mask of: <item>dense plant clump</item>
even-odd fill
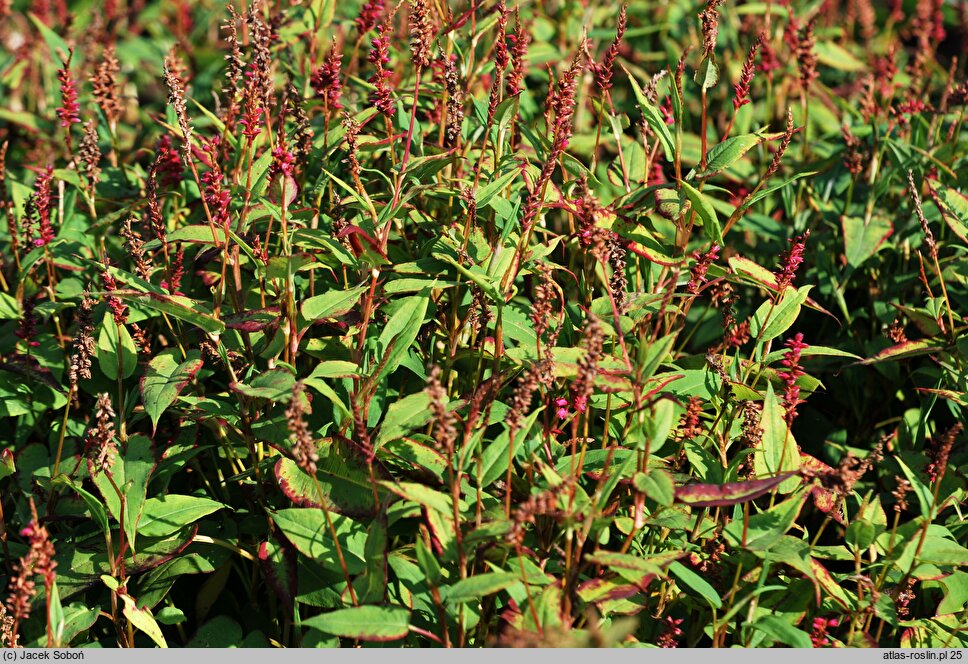
[[[968,362],[968,134],[962,131],[967,97],[968,2],[891,0],[640,1],[621,8],[595,0],[192,2],[35,2],[7,0],[0,13],[0,508],[2,644],[30,646],[529,646],[968,647],[968,523],[964,520]]]

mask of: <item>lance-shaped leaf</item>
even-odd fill
[[[278,307],[269,307],[271,308],[257,309],[244,311],[226,318],[224,322],[227,328],[251,333],[261,331],[279,319],[280,315]]]
[[[326,318],[332,318],[344,315],[355,307],[356,303],[368,286],[363,285],[349,290],[332,290],[326,293],[306,299],[302,304],[301,311],[304,318],[309,321],[314,321]]]
[[[143,292],[124,290],[119,290],[111,293],[125,301],[161,312],[193,325],[210,334],[221,334],[225,329],[225,324],[213,315],[207,312],[201,302],[182,296],[161,294],[153,292]]]
[[[761,424],[763,431],[762,444],[756,451],[754,458],[754,466],[758,474],[774,476],[788,471],[794,472],[799,470],[801,462],[797,444],[784,417],[785,411],[776,398],[772,385],[768,383],[763,405]],[[797,479],[787,475],[778,487],[780,493],[786,494],[795,490],[799,483]]]
[[[196,351],[190,351],[189,356],[184,362],[178,363],[177,356],[179,351],[175,349],[167,349],[159,354],[150,361],[145,375],[141,381],[141,391],[143,405],[152,422],[152,434],[153,436],[159,420],[164,411],[173,403],[184,388],[203,366],[203,362]]]
[[[623,66],[631,84],[638,104],[646,121],[658,137],[664,151],[666,159],[670,162],[674,161],[675,150],[673,137],[660,110],[647,99],[637,81]]]
[[[772,140],[782,137],[784,133],[754,133],[731,137],[715,146],[707,152],[706,168],[695,174],[696,178],[704,179],[713,176],[729,167],[744,156],[747,152],[757,145],[765,141]]]
[[[164,648],[168,647],[161,630],[148,608],[139,608],[134,599],[129,595],[125,593],[117,593],[119,597],[123,602],[123,607],[122,612],[127,619],[134,627],[143,632],[153,640],[159,647]]]
[[[496,593],[517,582],[520,578],[517,574],[506,572],[492,572],[479,574],[459,581],[444,590],[443,597],[445,602],[451,606],[480,599],[485,596]]]
[[[684,180],[679,180],[682,190],[698,214],[703,223],[703,229],[708,239],[721,245],[723,244],[722,229],[717,214],[710,201],[707,197],[694,187]]]
[[[921,355],[931,354],[943,347],[941,343],[928,339],[929,340],[906,341],[884,349],[869,358],[868,358],[856,364],[867,365],[885,361],[904,359]]]
[[[366,641],[374,641],[378,642],[398,640],[406,636],[409,631],[410,613],[407,609],[400,607],[360,606],[330,612],[302,621],[302,626],[307,627],[338,636]]]
[[[761,496],[777,487],[786,480],[797,474],[793,472],[785,472],[770,478],[721,484],[690,484],[675,488],[675,501],[695,507],[721,507],[730,506],[747,502]]]
[[[968,199],[962,194],[948,187],[941,186],[937,191],[932,191],[933,199],[941,211],[945,221],[954,234],[958,236],[963,242],[968,243]]]
[[[802,304],[806,301],[808,292],[813,286],[804,286],[798,289],[791,287],[786,288],[778,303],[774,303],[768,300],[761,305],[755,313],[750,323],[750,334],[760,342],[764,343],[777,337],[791,327],[799,315]]]
[[[110,380],[117,380],[119,373],[123,379],[131,376],[137,367],[138,361],[137,349],[125,325],[117,325],[114,319],[108,315],[104,319],[98,339],[98,362],[101,370]]]

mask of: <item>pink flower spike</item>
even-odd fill
[[[569,413],[568,407],[569,403],[568,399],[564,398],[558,398],[555,402],[556,408],[557,406],[556,414],[559,419],[564,419],[568,417]]]

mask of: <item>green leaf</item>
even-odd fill
[[[728,542],[734,546],[742,546],[745,537],[745,545],[747,549],[755,551],[765,551],[783,542],[783,537],[793,524],[805,501],[805,494],[800,494],[784,501],[761,513],[750,516],[747,525],[742,518],[732,520],[723,531]]]
[[[99,607],[89,607],[78,604],[72,604],[63,610],[63,622],[60,634],[59,643],[63,646],[67,646],[79,634],[91,628],[97,620],[100,614]],[[46,638],[43,643],[46,645]]]
[[[785,181],[764,187],[756,194],[746,201],[734,212],[734,216],[737,216],[750,207],[774,192],[782,189],[800,179],[817,175],[817,172],[803,172],[795,175]]]
[[[378,348],[382,350],[383,355],[371,380],[372,384],[379,385],[382,378],[393,373],[407,355],[423,324],[423,320],[429,304],[429,294],[422,294],[405,299],[402,304],[388,321],[378,340]]]
[[[776,398],[772,385],[768,382],[764,400],[760,424],[763,430],[761,445],[756,450],[754,456],[754,467],[759,476],[772,478],[778,475],[795,472],[800,469],[800,457],[797,445],[784,417],[785,411]],[[777,486],[778,493],[791,493],[800,483],[799,479],[788,474],[786,479]]]
[[[754,133],[731,137],[713,147],[707,152],[706,168],[696,173],[694,177],[704,179],[711,177],[728,168],[744,156],[749,150],[763,142],[781,137],[783,133],[768,134]]]
[[[634,76],[622,65],[628,77],[638,104],[646,121],[658,137],[664,151],[666,160],[670,163],[674,161],[675,151],[675,144],[671,133],[660,110],[647,99]]]
[[[932,192],[935,201],[941,211],[945,222],[954,234],[968,245],[968,198],[952,188],[940,185],[937,191]]]
[[[82,487],[80,484],[72,480],[66,474],[59,474],[53,481],[54,485],[68,486],[80,496],[86,505],[92,516],[101,528],[103,533],[108,534],[109,524],[107,514],[107,510],[102,502],[95,496]]]
[[[228,506],[206,498],[166,493],[160,496],[146,499],[141,519],[138,526],[139,534],[146,537],[161,537],[169,535],[188,525],[196,522],[203,517]]]
[[[281,489],[294,503],[309,507],[321,507],[320,500],[325,500],[328,508],[340,514],[357,518],[371,518],[377,507],[375,500],[383,501],[390,493],[383,488],[378,486],[375,495],[369,472],[362,462],[343,452],[332,442],[320,444],[316,480],[301,470],[295,462],[286,457],[280,458],[275,465],[275,475]],[[320,488],[323,494],[320,498]]]
[[[784,291],[778,303],[769,300],[765,302],[758,308],[750,322],[750,335],[760,343],[764,343],[773,339],[788,330],[796,320],[812,286],[805,286],[798,289],[787,287]]]
[[[186,644],[186,648],[234,648],[239,647],[243,637],[242,627],[234,620],[226,616],[217,616],[200,627],[194,637]]]
[[[134,549],[138,523],[145,502],[148,480],[155,467],[154,453],[151,440],[137,433],[129,438],[126,449],[120,453],[110,471],[111,479],[104,473],[98,473],[93,479],[106,504],[111,515],[120,523],[121,519],[121,501],[115,489],[115,484],[125,497],[124,523],[125,529],[130,545]]]
[[[206,311],[202,302],[182,296],[161,294],[153,292],[121,291],[116,291],[112,293],[123,300],[161,312],[198,327],[210,334],[221,334],[225,329],[224,323]]]
[[[122,378],[127,378],[131,376],[137,367],[138,359],[137,349],[125,325],[118,326],[111,315],[106,315],[102,324],[98,340],[98,362],[101,370],[110,380],[117,380],[120,366]],[[120,365],[119,362],[119,346],[120,348]]]
[[[704,232],[711,241],[723,245],[722,229],[716,213],[709,199],[685,180],[679,180],[683,192],[692,204],[703,223]]]
[[[492,199],[520,175],[520,171],[517,167],[513,168],[496,179],[492,179],[489,183],[478,189],[475,199],[478,210],[482,209],[488,205]]]
[[[639,472],[633,476],[633,484],[635,488],[662,506],[671,506],[676,495],[676,489],[672,477],[667,471],[660,469],[652,469],[648,474]]]
[[[134,598],[124,593],[116,593],[124,605],[122,609],[124,615],[134,627],[143,632],[153,640],[159,647],[164,648],[168,647],[161,630],[154,618],[150,610],[146,608],[138,608]]]
[[[711,585],[695,572],[676,561],[669,566],[669,571],[677,580],[681,585],[694,591],[706,600],[712,608],[717,609],[722,608],[722,601],[716,591]]]
[[[52,629],[53,644],[60,647],[63,643],[65,620],[64,610],[60,600],[56,580],[52,585],[48,599],[49,609],[49,623]]]
[[[301,312],[306,321],[315,321],[325,318],[333,318],[341,316],[352,310],[363,293],[369,287],[365,285],[347,290],[332,290],[320,295],[305,299],[301,306]]]
[[[647,556],[600,551],[593,554],[586,555],[586,560],[593,564],[604,566],[619,572],[624,570],[660,576],[664,573],[663,570],[679,559],[687,555],[687,551],[668,551],[653,555]]]
[[[816,357],[842,357],[857,360],[863,359],[852,353],[834,348],[819,346],[810,346],[801,350],[801,358]],[[769,365],[783,358],[788,351],[786,350],[778,350],[770,353],[763,358],[763,365]]]
[[[321,362],[315,366],[308,379],[337,378],[350,378],[359,375],[359,367],[354,363],[345,361],[333,360]]]
[[[375,447],[379,449],[387,442],[395,438],[405,435],[429,422],[432,416],[430,409],[430,397],[426,392],[421,391],[398,400],[389,405],[375,442]]]
[[[9,448],[4,448],[0,453],[0,479],[10,476],[16,472],[16,468],[14,456],[12,450]]]
[[[293,388],[295,384],[295,378],[289,369],[282,367],[278,367],[259,374],[247,384],[239,383],[230,384],[231,389],[248,397],[265,399],[276,402],[287,402],[291,399]]]
[[[843,232],[844,247],[848,265],[857,268],[874,255],[881,247],[893,232],[893,223],[887,219],[880,217],[872,217],[869,223],[865,224],[863,219],[844,216],[841,221]]]
[[[719,68],[714,56],[710,55],[709,57],[704,58],[699,67],[695,70],[694,81],[699,84],[702,90],[707,90],[718,84],[720,76]]]
[[[400,607],[360,606],[329,612],[303,621],[300,625],[338,636],[365,641],[383,642],[403,639],[409,632],[410,614],[407,609]]]
[[[385,481],[380,484],[400,496],[430,509],[435,510],[449,516],[453,514],[451,496],[414,482],[401,482]]]
[[[774,615],[766,615],[758,619],[753,625],[753,627],[763,632],[780,643],[795,648],[812,648],[812,643],[809,634],[795,627],[778,616]]]
[[[190,358],[179,364],[177,359],[180,351],[173,349],[167,349],[155,356],[149,363],[145,375],[141,381],[142,403],[152,422],[152,433],[156,430],[158,421],[163,413],[175,400],[188,383],[203,366],[203,362],[198,356],[199,352],[195,350],[189,352]]]
[[[520,580],[516,574],[505,572],[490,572],[480,574],[463,579],[445,589],[443,593],[445,602],[451,605],[462,603],[471,602],[485,596],[499,592]]]
[[[271,515],[272,520],[298,551],[323,565],[328,569],[341,573],[341,568],[323,510],[315,508],[292,508],[279,510]],[[339,539],[347,569],[351,575],[361,573],[365,568],[363,553],[367,532],[363,525],[345,516],[331,513],[330,517]]]
[[[930,488],[924,484],[918,476],[898,455],[894,457],[906,478],[910,483],[913,491],[918,500],[922,516],[929,519],[934,501],[933,495]]]
[[[944,598],[938,607],[937,611],[937,615],[948,615],[957,613],[963,611],[968,601],[968,572],[960,571],[956,571],[941,580],[941,584],[944,586],[945,590]]]
[[[27,13],[31,22],[38,31],[46,44],[50,50],[50,60],[57,62],[62,57],[66,59],[70,50],[68,44],[54,31],[46,25],[33,13]]]

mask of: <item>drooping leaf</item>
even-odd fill
[[[758,514],[754,514],[749,517],[748,523],[744,523],[744,519],[736,519],[730,522],[723,531],[728,541],[735,546],[744,546],[748,549],[755,551],[767,551],[782,541],[782,537],[791,527],[799,514],[804,502],[804,494],[800,493]]]
[[[149,609],[145,608],[139,608],[134,598],[127,594],[119,592],[117,595],[123,601],[123,606],[122,610],[124,615],[133,626],[151,638],[160,648],[168,648],[166,641],[160,628]]]
[[[633,477],[633,483],[634,487],[662,506],[669,506],[677,496],[678,489],[674,485],[672,477],[668,472],[661,469],[654,469],[647,473],[636,473]]]
[[[924,339],[920,340],[911,340],[902,342],[881,350],[872,356],[860,362],[857,364],[868,365],[886,361],[900,360],[922,355],[927,355],[936,352],[944,346],[937,341],[929,339]]]
[[[809,634],[795,627],[790,623],[775,615],[766,615],[761,617],[753,623],[753,627],[765,633],[781,644],[794,648],[809,648],[813,646]]]
[[[680,487],[676,487],[675,496],[676,501],[696,507],[724,507],[744,503],[763,495],[797,474],[793,472],[786,472],[769,478],[722,484],[689,484]]]
[[[961,193],[949,187],[939,186],[932,193],[935,201],[939,208],[946,223],[953,233],[968,246],[968,199]]]
[[[99,490],[110,513],[117,522],[122,522],[122,506],[118,491],[119,489],[124,497],[124,516],[123,521],[130,546],[134,547],[137,534],[137,527],[146,498],[148,481],[156,465],[152,441],[143,435],[137,434],[129,438],[126,448],[120,453],[111,469],[111,479],[104,473],[92,473],[95,484]]]
[[[292,396],[292,391],[295,384],[295,378],[290,370],[281,366],[264,372],[258,375],[247,384],[239,383],[232,383],[229,388],[250,398],[266,399],[270,401],[288,401]]]
[[[670,163],[674,161],[675,149],[675,144],[671,133],[660,110],[647,99],[640,86],[633,75],[622,65],[628,77],[638,104],[646,121],[658,137],[663,148],[666,160]]]
[[[370,379],[373,385],[379,384],[383,377],[390,375],[397,369],[409,353],[411,344],[415,341],[423,324],[423,320],[428,308],[430,298],[427,292],[419,295],[407,298],[397,311],[388,321],[378,340],[378,347],[382,353],[375,372]]]

